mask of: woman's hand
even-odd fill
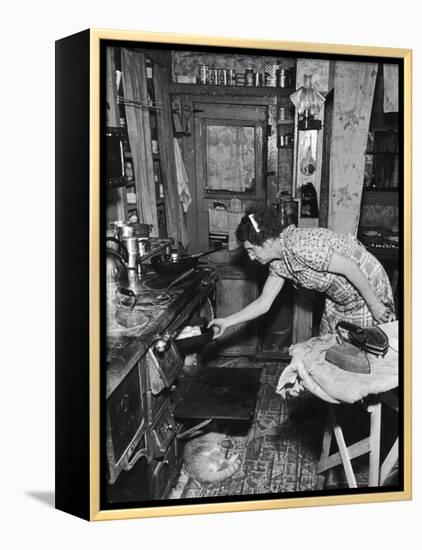
[[[395,320],[395,316],[391,309],[384,305],[382,302],[379,301],[373,304],[370,308],[372,315],[378,323],[386,323]]]
[[[215,318],[217,319],[213,319],[208,325],[208,329],[209,328],[213,327],[214,335],[213,339],[220,337],[223,335],[225,331],[228,327],[229,326],[226,319],[224,318]]]

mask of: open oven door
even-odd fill
[[[201,367],[187,385],[174,412],[175,417],[178,421],[198,419],[196,420],[204,420],[251,421],[255,410],[261,372],[261,368],[245,368]]]

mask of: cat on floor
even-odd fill
[[[211,431],[192,436],[185,444],[183,460],[186,473],[195,481],[201,483],[219,483],[227,479],[239,470],[240,466],[240,462],[239,455],[234,455],[229,458],[226,457],[227,447],[230,445],[231,441],[226,434]]]

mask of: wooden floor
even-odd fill
[[[245,495],[257,495],[315,491],[317,483],[316,467],[320,455],[324,421],[325,407],[323,402],[305,393],[297,397],[284,400],[275,391],[279,377],[285,365],[274,362],[266,363],[258,362],[254,363],[242,358],[232,360],[226,359],[224,366],[263,366],[255,414],[252,424],[241,432],[238,427],[232,428],[229,435],[233,444],[227,453],[227,458],[236,453],[241,458],[241,468],[232,477],[218,484],[200,483],[189,478],[183,470],[169,498],[175,499]],[[343,471],[339,468],[327,479],[325,490],[346,487]],[[367,484],[367,467],[364,460],[361,465],[356,464],[356,473],[359,486]],[[311,410],[310,415],[304,412]]]

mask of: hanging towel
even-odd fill
[[[174,140],[174,148],[176,169],[176,173],[177,185],[179,197],[183,207],[184,212],[187,212],[192,200],[188,185],[188,179],[183,159],[178,141],[175,137]]]
[[[384,84],[384,112],[398,112],[398,65],[388,64],[383,64]]]

